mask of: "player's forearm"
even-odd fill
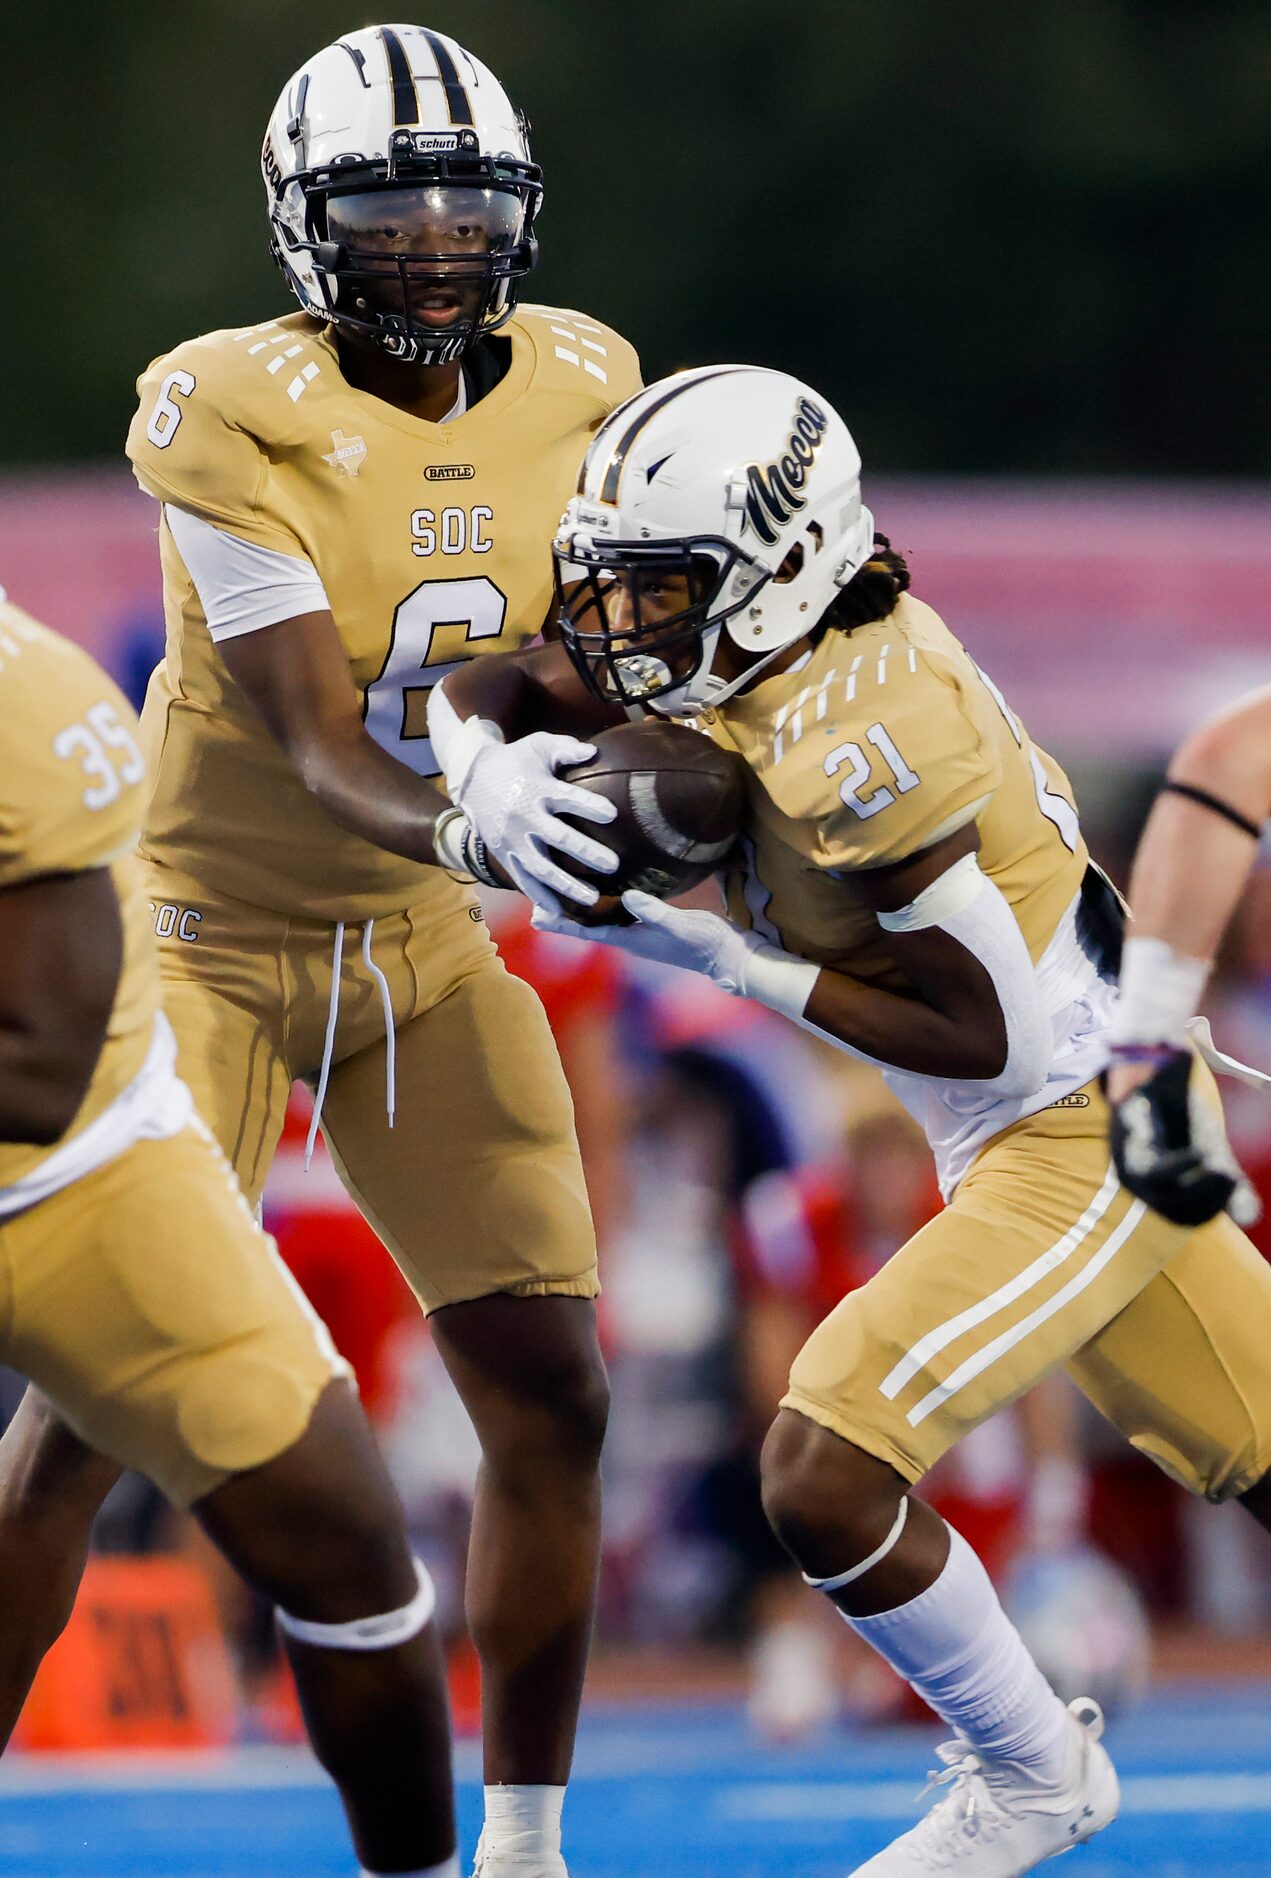
[[[70,1072],[60,1063],[50,1061],[29,1034],[0,1028],[0,1143],[45,1147],[53,1146],[68,1131],[83,1101],[92,1076]]]
[[[425,864],[434,863],[433,830],[438,817],[451,806],[436,784],[415,774],[388,754],[358,725],[337,735],[330,732],[289,752],[308,790],[332,820],[347,830],[386,850]]]
[[[1269,688],[1203,724],[1184,744],[1171,765],[1168,784],[1152,810],[1132,871],[1130,894],[1133,916],[1128,928],[1121,971],[1120,998],[1110,1035],[1114,1059],[1108,1093],[1117,1103],[1150,1077],[1162,1053],[1184,1047],[1187,1024],[1199,1008],[1209,970],[1256,856],[1259,832],[1271,810],[1271,692]]]
[[[1166,794],[1153,809],[1131,876],[1130,899],[1133,915],[1127,930],[1128,939],[1162,939],[1183,957],[1212,961],[1240,896],[1257,851],[1256,841],[1233,826],[1216,821],[1212,814],[1185,799]]]
[[[70,1129],[90,1087],[108,1031],[124,957],[123,928],[111,870],[104,866],[81,872],[35,879],[0,890],[0,956],[6,968],[0,975],[0,1140],[50,1147]]]
[[[1007,1060],[1006,1028],[985,972],[989,996],[951,994],[941,1010],[919,999],[884,990],[824,968],[817,977],[804,1010],[803,1022],[854,1052],[882,1064],[908,1072],[951,1081],[989,1081],[1001,1075]]]
[[[1202,726],[1183,745],[1170,767],[1170,783],[1199,790],[1249,825],[1243,828],[1219,809],[1174,792],[1163,793],[1153,809],[1135,861],[1130,888],[1133,936],[1162,939],[1184,957],[1212,959],[1241,893],[1257,851],[1256,834],[1271,814],[1271,692],[1269,688]]]
[[[538,730],[584,738],[622,719],[622,714],[589,694],[559,643],[529,648],[520,652],[469,660],[444,680],[440,688],[458,718],[477,717],[497,725],[508,742]]]

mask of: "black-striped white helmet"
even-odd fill
[[[527,123],[489,69],[450,37],[421,26],[400,24],[361,28],[317,53],[288,81],[275,107],[261,151],[274,254],[302,307],[404,362],[441,363],[458,357],[477,338],[499,327],[513,312],[519,282],[538,259],[533,226],[542,195],[541,172],[530,158]]]

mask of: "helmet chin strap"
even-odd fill
[[[712,668],[718,649],[723,623],[719,621],[703,637],[703,659],[697,671],[682,683],[648,700],[648,708],[662,715],[673,717],[691,717],[723,704],[768,668],[776,659],[789,650],[789,643],[773,648],[733,680],[726,680],[713,676]]]

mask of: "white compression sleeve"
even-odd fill
[[[975,955],[992,977],[1007,1030],[1007,1062],[998,1076],[974,1084],[986,1094],[1015,1097],[1031,1095],[1045,1083],[1053,1048],[1051,1026],[1041,999],[1031,958],[1016,919],[1000,890],[981,872],[974,854],[960,859],[905,908],[877,915],[884,931],[909,932],[939,926]],[[741,994],[783,1014],[844,1053],[884,1069],[895,1067],[843,1041],[810,1022],[803,1014],[821,968],[752,936],[739,987]],[[914,1076],[917,1080],[943,1082],[948,1078]]]
[[[170,504],[164,504],[164,517],[178,552],[196,589],[213,641],[237,637],[306,613],[330,610],[330,604],[318,572],[309,560],[254,544]]]
[[[997,1077],[975,1081],[977,1090],[1013,1099],[1034,1095],[1045,1083],[1053,1052],[1053,1035],[1028,947],[1011,908],[999,888],[981,872],[975,854],[960,858],[906,907],[876,916],[886,932],[907,933],[936,928],[947,933],[983,964],[994,985],[1007,1033],[1007,1061]]]

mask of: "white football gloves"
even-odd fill
[[[539,732],[506,743],[497,724],[477,718],[459,719],[446,699],[443,686],[435,688],[430,699],[429,727],[435,753],[442,766],[450,795],[484,845],[528,897],[553,915],[560,912],[557,894],[589,906],[599,898],[596,887],[573,877],[548,850],[601,874],[612,873],[619,864],[615,852],[559,818],[566,812],[581,820],[601,824],[611,822],[618,812],[612,803],[559,777],[561,767],[585,761],[595,754],[594,746],[570,737]]]
[[[714,913],[670,906],[645,892],[631,891],[622,895],[622,907],[636,919],[632,925],[583,925],[539,908],[533,916],[533,924],[539,930],[612,946],[638,957],[700,973],[729,994],[752,999],[799,1021],[820,970]]]

